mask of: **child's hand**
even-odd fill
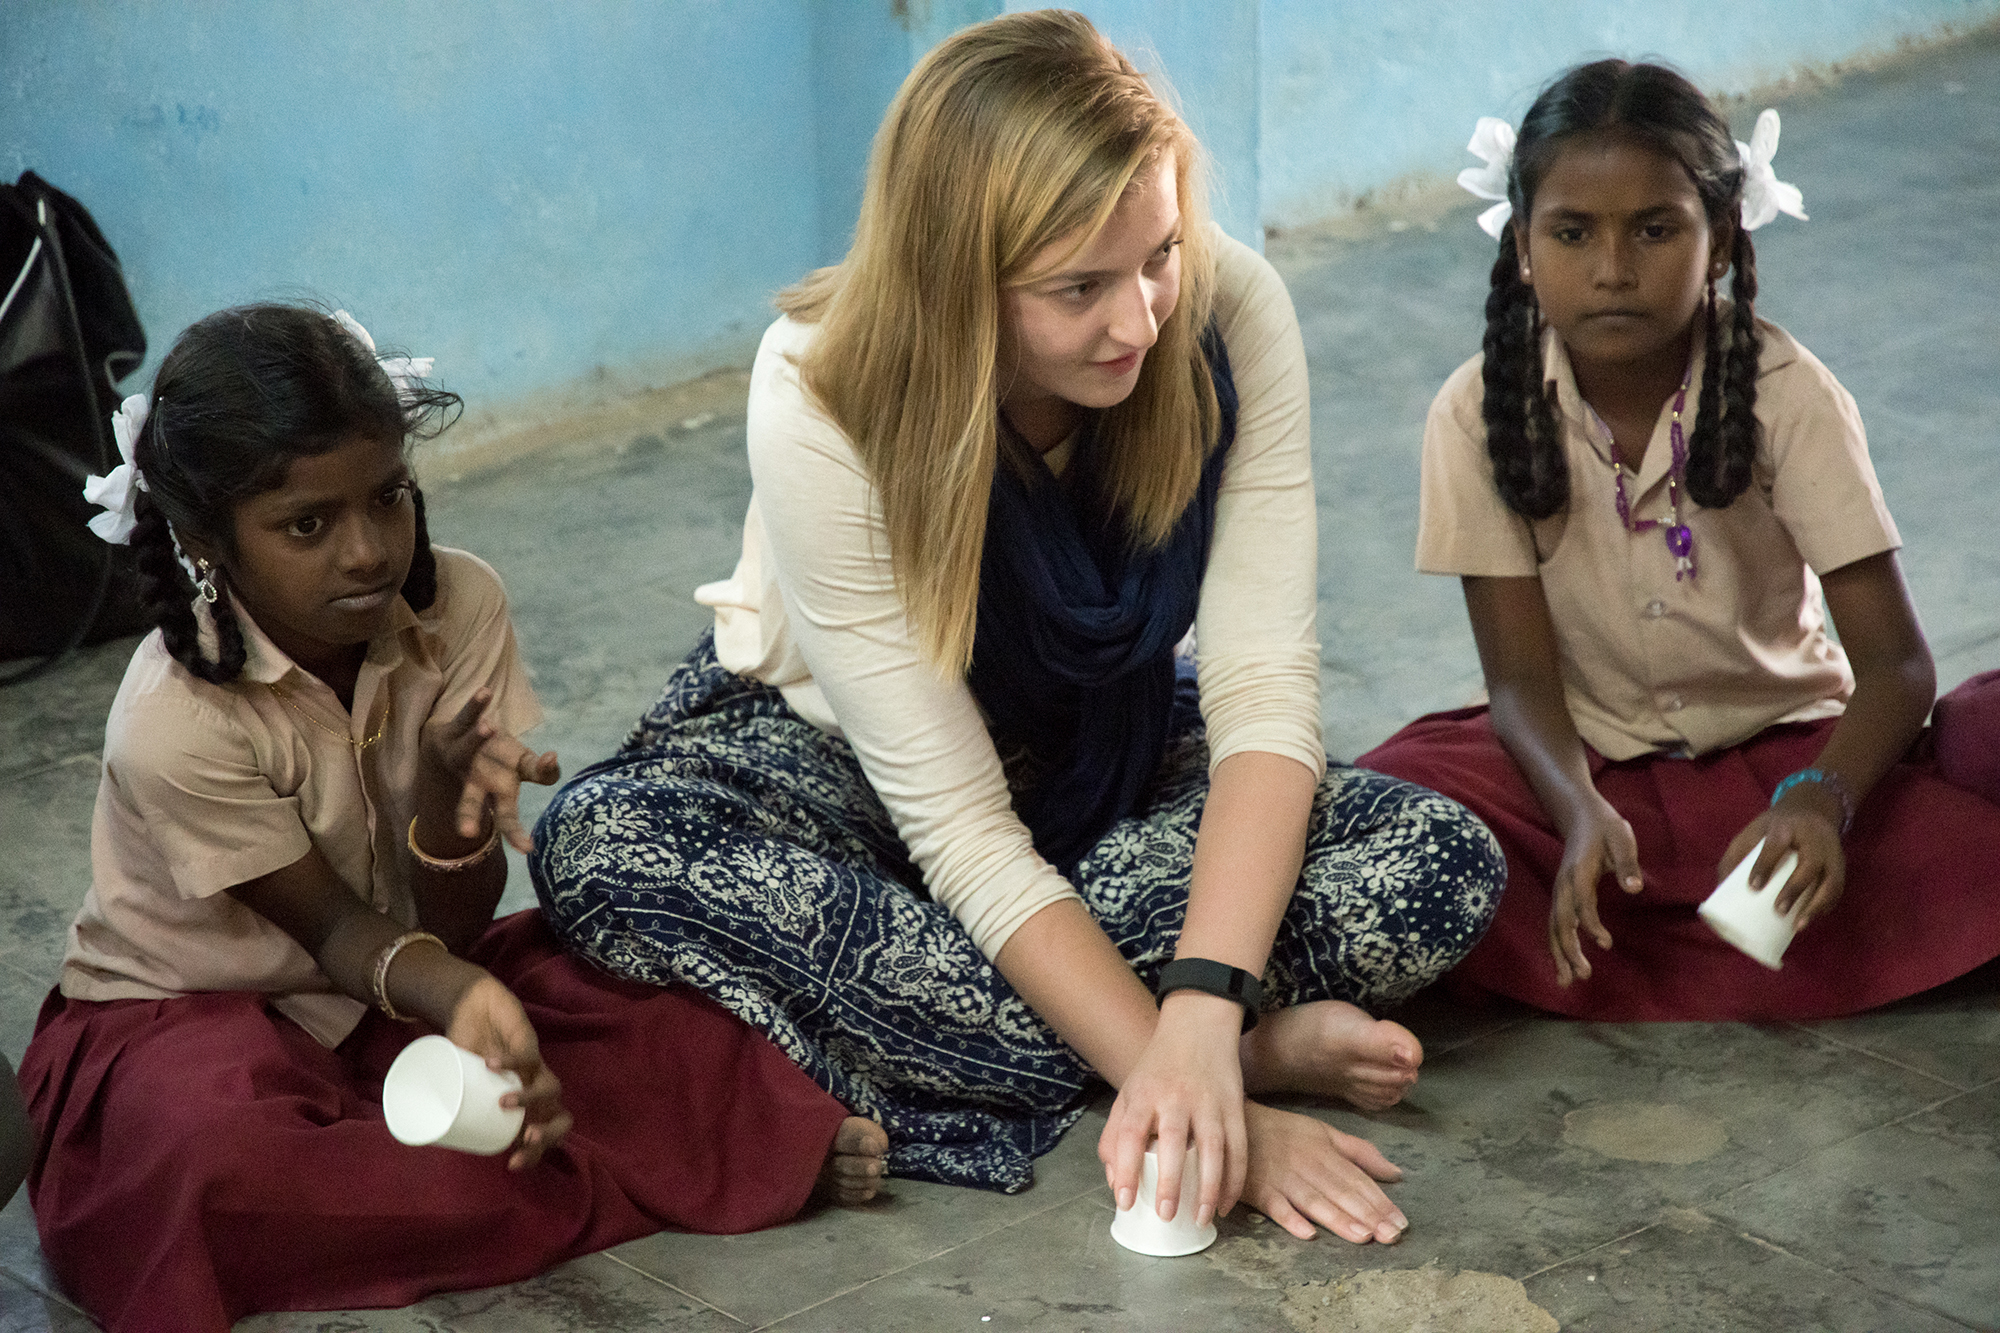
[[[1572,827],[1566,841],[1563,861],[1555,878],[1549,922],[1549,944],[1556,966],[1558,984],[1567,988],[1573,981],[1588,980],[1593,973],[1579,937],[1579,925],[1588,932],[1600,948],[1611,949],[1613,941],[1597,914],[1597,886],[1602,875],[1610,873],[1627,894],[1637,894],[1643,887],[1634,834],[1628,822],[1600,797]]]
[[[1801,903],[1794,925],[1800,930],[1833,907],[1844,892],[1845,860],[1839,832],[1842,814],[1830,814],[1814,802],[1819,798],[1829,799],[1838,812],[1839,798],[1818,784],[1801,784],[1744,828],[1730,844],[1718,869],[1718,882],[1737,866],[1761,837],[1765,845],[1752,868],[1748,883],[1752,890],[1761,890],[1787,851],[1796,851],[1799,861],[1780,892],[1774,906],[1781,915]]]
[[[513,1070],[522,1080],[522,1091],[504,1095],[502,1105],[525,1107],[526,1115],[521,1135],[508,1162],[509,1170],[522,1170],[538,1161],[546,1150],[561,1140],[572,1125],[572,1116],[562,1105],[559,1079],[541,1062],[536,1034],[515,995],[489,973],[469,985],[453,1008],[446,1036],[457,1045],[485,1057],[489,1068]]]
[[[496,826],[511,845],[524,854],[532,851],[532,839],[518,817],[518,793],[523,780],[551,786],[561,775],[555,751],[537,755],[485,716],[493,696],[490,688],[481,687],[454,718],[432,720],[425,728],[425,751],[433,763],[446,774],[463,784],[455,815],[461,837],[478,837],[482,813],[491,805]]]

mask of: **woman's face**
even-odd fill
[[[241,500],[234,512],[235,555],[223,563],[229,587],[272,641],[309,672],[343,661],[385,629],[415,553],[415,524],[411,477],[399,442],[357,437],[325,453],[293,460],[280,487]]]
[[[1689,333],[1709,281],[1727,268],[1711,232],[1701,197],[1685,168],[1666,154],[1613,134],[1589,135],[1563,147],[1538,186],[1529,223],[1517,232],[1525,279],[1533,288],[1544,315],[1562,338],[1573,364],[1582,373],[1604,366],[1661,361],[1677,372],[1687,358]]]
[[[1181,224],[1174,159],[1163,154],[1159,164],[1132,182],[1102,229],[1072,255],[1075,237],[1061,238],[1032,259],[1030,273],[1060,262],[1061,268],[1001,293],[1005,330],[1001,406],[1010,423],[1038,450],[1054,447],[1074,429],[1082,409],[1108,408],[1128,398],[1136,385],[1144,357],[1178,302]]]

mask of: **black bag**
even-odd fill
[[[29,171],[14,186],[0,184],[0,462],[0,661],[41,658],[0,676],[0,685],[37,675],[74,648],[142,628],[130,550],[103,543],[85,524],[98,510],[81,496],[88,474],[106,475],[120,463],[108,421],[120,398],[115,385],[143,361],[146,342],[116,257],[85,208]]]

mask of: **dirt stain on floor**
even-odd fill
[[[1564,1119],[1563,1142],[1615,1159],[1686,1166],[1712,1156],[1727,1145],[1728,1137],[1722,1122],[1714,1116],[1672,1104],[1636,1103],[1608,1103],[1572,1111]]]
[[[1372,1333],[1392,1329],[1400,1333],[1558,1333],[1560,1324],[1551,1314],[1531,1301],[1519,1281],[1496,1274],[1473,1271],[1450,1272],[1427,1265],[1415,1270],[1375,1270],[1327,1283],[1313,1282],[1287,1289],[1281,1309],[1289,1322],[1303,1333]]]

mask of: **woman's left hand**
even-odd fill
[[[457,831],[466,839],[478,838],[483,813],[491,807],[496,827],[509,843],[524,854],[532,851],[532,839],[518,815],[518,794],[523,781],[552,786],[561,776],[555,751],[536,754],[486,716],[494,692],[482,686],[455,717],[431,720],[425,727],[424,746],[426,755],[437,768],[462,784],[456,808]]]
[[[1239,1046],[1243,1010],[1231,1001],[1199,992],[1181,991],[1161,1002],[1158,1024],[1138,1062],[1124,1082],[1099,1141],[1098,1151],[1119,1208],[1129,1207],[1137,1195],[1149,1140],[1158,1157],[1157,1212],[1166,1220],[1192,1202],[1200,1225],[1230,1210],[1242,1193],[1248,1165],[1245,1107]],[[1191,1144],[1200,1156],[1200,1193],[1197,1200],[1180,1201],[1183,1159]]]
[[[1731,842],[1718,869],[1718,882],[1729,874],[1762,838],[1765,843],[1750,873],[1750,887],[1760,891],[1788,850],[1798,853],[1798,863],[1780,890],[1774,908],[1782,915],[1799,903],[1795,926],[1800,929],[1832,908],[1843,894],[1845,879],[1845,860],[1839,829],[1844,815],[1837,795],[1822,784],[1799,784],[1770,809],[1753,819]],[[1830,801],[1832,810],[1823,807]]]
[[[502,1106],[522,1106],[526,1111],[523,1129],[508,1163],[509,1170],[521,1170],[539,1161],[544,1152],[562,1139],[572,1125],[572,1116],[562,1104],[560,1082],[541,1060],[536,1033],[515,995],[496,978],[485,973],[467,987],[453,1008],[445,1035],[456,1045],[484,1057],[490,1070],[511,1070],[521,1078],[522,1090],[503,1095]]]

